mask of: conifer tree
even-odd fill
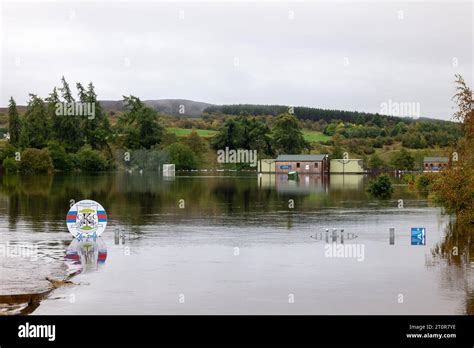
[[[68,151],[76,152],[83,144],[82,130],[80,121],[79,117],[68,115],[59,115],[56,131],[57,138],[63,143]],[[63,76],[61,80],[63,86],[59,88],[63,101],[69,105],[75,102],[74,98],[70,89],[69,85]]]
[[[36,148],[41,148],[45,147],[48,139],[49,133],[47,115],[45,104],[43,100],[39,97],[33,94],[30,94],[30,98],[25,115],[25,121],[27,128],[27,133],[29,141],[30,146]]]
[[[21,129],[21,122],[16,105],[16,103],[12,96],[9,102],[9,112],[8,110],[9,118],[9,128],[10,142],[13,146],[17,147],[19,144]]]

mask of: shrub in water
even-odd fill
[[[2,165],[4,169],[7,173],[13,173],[18,171],[18,163],[15,159],[11,157],[8,157],[3,160]]]
[[[53,164],[55,170],[64,171],[70,171],[73,167],[72,159],[70,155],[66,153],[65,149],[57,142],[52,141],[48,143],[48,147]]]
[[[48,148],[38,149],[32,148],[28,148],[23,151],[21,155],[21,160],[19,163],[19,168],[22,173],[47,173],[53,171],[54,167],[52,161]]]
[[[393,189],[392,184],[389,177],[385,174],[381,174],[376,178],[369,183],[369,186],[367,190],[369,193],[375,197],[384,198],[382,199],[390,198],[391,194],[393,193]]]
[[[404,174],[402,177],[402,182],[409,185],[413,185],[415,182],[416,178],[414,174]]]
[[[78,151],[77,156],[77,163],[79,168],[83,171],[87,171],[94,172],[103,171],[108,169],[108,163],[105,157],[100,151],[92,149],[89,145],[85,145]]]
[[[177,170],[188,170],[197,168],[197,162],[195,156],[193,152],[187,145],[177,143],[171,145],[167,147],[169,154],[170,162],[175,164]]]
[[[8,157],[10,157],[14,158],[15,156],[15,152],[17,151],[15,147],[8,143],[3,149],[0,149],[0,162],[3,162],[4,159]]]
[[[428,192],[430,189],[431,185],[433,181],[433,177],[431,175],[427,174],[422,174],[418,176],[417,177],[415,182],[416,188],[417,190],[423,192]]]

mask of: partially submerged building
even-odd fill
[[[330,174],[364,174],[364,164],[362,159],[331,159],[330,162]]]
[[[436,172],[448,167],[449,162],[449,158],[447,157],[442,157],[438,156],[436,157],[424,157],[423,162],[423,170],[426,172]]]
[[[258,165],[258,172],[261,173],[275,173],[275,159],[261,159],[257,161]]]
[[[286,173],[296,171],[294,172],[305,174],[325,174],[329,173],[329,162],[327,154],[321,154],[317,155],[312,154],[308,155],[279,155],[275,160],[275,173]]]

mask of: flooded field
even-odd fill
[[[412,192],[398,181],[392,198],[387,201],[372,200],[365,191],[369,178],[359,175],[301,176],[299,182],[289,181],[285,176],[206,172],[198,172],[165,179],[155,174],[132,174],[116,173],[88,175],[30,177],[0,176],[0,244],[4,250],[0,256],[0,306],[3,313],[72,314],[474,314],[474,265],[471,242],[439,208],[430,206],[426,198]],[[91,199],[103,204],[108,216],[108,228],[100,239],[74,245],[65,221],[71,200]],[[10,295],[38,294],[48,292],[34,307],[6,302]],[[414,226],[426,228],[426,245],[411,245],[411,230]],[[66,279],[70,274],[73,284],[57,287],[45,278]],[[125,236],[116,241],[115,231]],[[390,228],[394,228],[394,238],[390,239]]]

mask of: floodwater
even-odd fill
[[[113,173],[92,175],[61,175],[34,177],[0,176],[0,248],[0,303],[4,295],[42,293],[52,288],[45,278],[64,279],[69,276],[76,285],[62,286],[49,293],[32,308],[22,304],[0,304],[0,313],[67,314],[474,314],[474,261],[470,231],[457,227],[450,217],[396,179],[395,192],[389,201],[378,201],[365,194],[368,178],[361,175],[301,176],[298,182],[288,181],[286,176],[207,172],[196,172],[169,178],[150,173],[142,174]],[[107,229],[100,239],[75,242],[67,230],[65,218],[72,200],[94,199],[108,211]],[[412,245],[411,227],[426,228],[426,245]],[[116,241],[115,231],[125,236]],[[390,240],[390,228],[394,228],[394,239]]]

